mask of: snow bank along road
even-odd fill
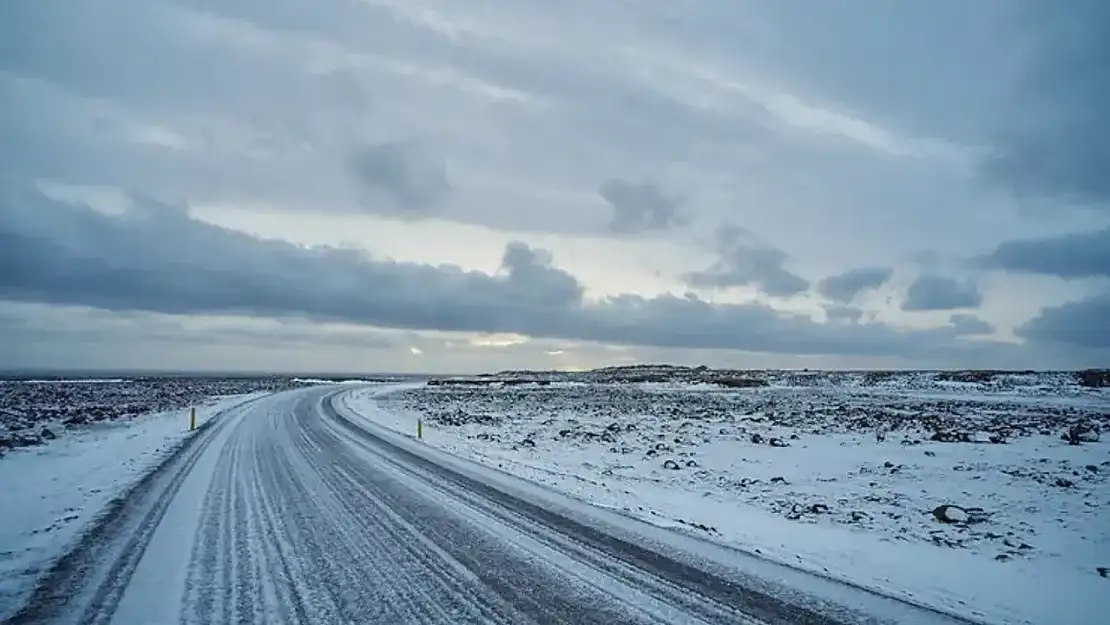
[[[240,407],[211,422],[107,514],[48,574],[12,623],[539,623],[754,623],[825,624],[894,622],[951,623],[959,621],[578,504],[490,469],[484,469],[358,419],[331,402],[343,389],[312,387],[268,396]]]

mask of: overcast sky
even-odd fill
[[[576,368],[646,361],[749,367],[1077,367],[1110,365],[1110,191],[1110,4],[1104,0],[902,0],[846,2],[795,0],[17,0],[0,3],[0,368],[105,368],[322,371],[471,371],[510,368]]]

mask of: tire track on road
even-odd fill
[[[112,504],[72,550],[60,559],[40,582],[28,603],[8,620],[9,625],[32,625],[61,621],[88,624],[105,623],[109,621],[146,547],[190,470],[226,424],[222,414],[200,425],[197,434],[185,440],[170,456]],[[225,412],[243,408],[239,406]]]

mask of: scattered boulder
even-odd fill
[[[674,470],[679,470],[680,468],[679,464],[673,460],[667,459],[663,464],[663,469]]]
[[[817,514],[821,514],[829,512],[829,506],[825,504],[820,503],[816,503],[810,506],[810,512]]]
[[[770,481],[771,484],[784,484],[784,485],[788,483],[786,479],[785,478],[780,476],[775,476],[777,477],[773,477]]]
[[[1061,439],[1067,442],[1071,445],[1079,445],[1083,443],[1094,443],[1100,441],[1100,432],[1097,425],[1089,423],[1079,423],[1071,426],[1061,435]]]
[[[1087,370],[1076,372],[1075,376],[1078,383],[1083,386],[1091,388],[1099,388],[1110,387],[1110,370]]]
[[[958,506],[948,504],[936,507],[932,512],[935,518],[942,523],[951,524],[966,524],[971,518],[967,510]]]
[[[1062,488],[1073,488],[1075,485],[1074,481],[1063,477],[1055,479],[1055,486]]]
[[[971,443],[973,440],[971,433],[962,431],[954,431],[936,430],[929,439],[935,442],[958,443]]]
[[[699,467],[699,465],[695,460],[691,459],[684,464],[688,468],[695,468]]]
[[[1096,570],[1101,577],[1106,578],[1110,578],[1110,567],[1098,567]]]
[[[780,448],[788,447],[790,445],[779,438],[771,438],[768,442],[770,446]]]
[[[799,520],[804,512],[805,511],[804,507],[799,504],[795,503],[791,508],[790,512],[785,516],[789,520]]]
[[[753,433],[750,438],[750,439],[753,444],[761,444],[765,441],[762,435],[758,433]]]
[[[46,440],[55,440],[59,437],[48,427],[43,427],[40,433],[41,439]]]

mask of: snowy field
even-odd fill
[[[64,436],[10,451],[0,459],[0,623],[29,595],[39,575],[78,539],[81,533],[111,501],[121,495],[169,454],[190,435],[188,409],[102,420],[70,429]],[[202,424],[224,410],[268,393],[258,393],[203,399],[197,412],[198,422]]]
[[[425,442],[609,508],[819,573],[988,623],[1105,623],[1110,607],[1110,436],[1110,392],[1084,384],[1072,374],[964,375],[914,373],[867,378],[867,374],[762,375],[751,388],[722,388],[716,384],[664,381],[631,383],[546,379],[537,384],[518,377],[486,378],[469,384],[452,381],[380,395],[380,389],[361,389],[344,399],[352,410],[399,430],[414,434],[416,418],[424,421]]]

